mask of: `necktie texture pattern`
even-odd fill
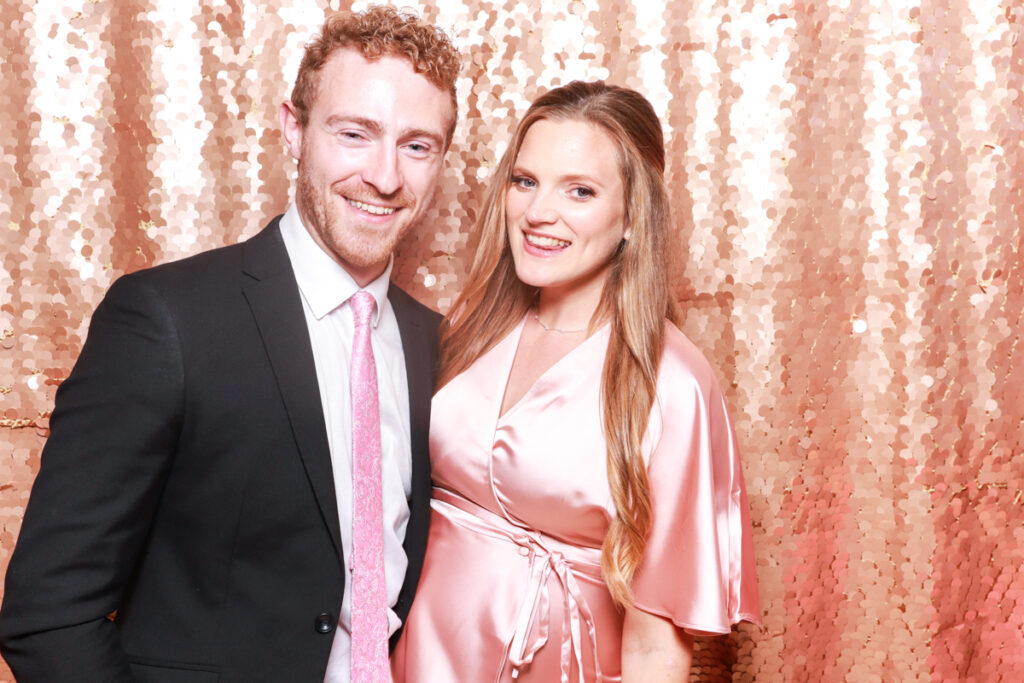
[[[383,552],[383,517],[380,426],[376,369],[371,346],[371,321],[375,303],[371,294],[360,290],[350,300],[355,324],[350,370],[353,441],[353,496],[351,638],[351,683],[385,683],[390,680],[388,664],[388,621]]]

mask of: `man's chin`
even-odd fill
[[[349,272],[358,271],[362,273],[378,270],[382,271],[389,261],[395,245],[391,243],[369,245],[365,243],[354,245],[350,242],[346,246],[340,245],[334,245],[334,257]]]

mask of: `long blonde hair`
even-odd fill
[[[507,335],[528,311],[538,291],[518,280],[507,238],[506,199],[513,166],[528,129],[539,120],[577,120],[596,126],[614,142],[624,186],[625,219],[629,237],[616,249],[599,305],[590,322],[591,331],[606,320],[610,322],[610,338],[602,373],[601,396],[603,427],[607,444],[607,472],[616,512],[602,546],[602,573],[613,597],[621,605],[632,605],[631,578],[641,562],[652,515],[649,484],[641,445],[654,402],[665,320],[678,323],[677,310],[669,290],[669,257],[670,205],[664,180],[665,156],[660,122],[648,101],[636,91],[599,82],[586,83],[577,81],[547,92],[533,103],[519,123],[511,141],[492,178],[475,228],[479,242],[466,284],[450,312],[442,332],[442,354],[439,387],[444,385]]]

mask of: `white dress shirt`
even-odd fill
[[[347,300],[360,289],[352,277],[315,242],[305,228],[294,203],[280,221],[281,234],[297,280],[312,346],[331,455],[343,550],[346,560],[346,588],[325,677],[325,683],[348,683],[350,679],[350,653],[352,501],[352,441],[349,367],[354,331],[353,315]],[[409,516],[407,500],[411,489],[411,458],[408,386],[403,352],[397,320],[387,297],[392,262],[383,274],[364,288],[377,302],[371,332],[371,344],[377,371],[381,429],[383,506],[385,533],[383,543],[387,599],[393,608],[403,584],[408,562],[402,545]],[[401,623],[394,611],[389,609],[389,633],[394,633]]]

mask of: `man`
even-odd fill
[[[350,681],[371,681],[387,679],[387,642],[407,613],[420,571],[429,515],[428,427],[439,317],[388,282],[392,252],[399,239],[422,216],[433,196],[456,119],[454,89],[459,57],[443,33],[391,8],[372,8],[363,14],[332,14],[305,54],[291,99],[280,108],[283,137],[299,168],[295,205],[247,242],[123,277],[114,284],[95,314],[79,361],[58,392],[48,440],[9,570],[0,622],[3,653],[19,681],[220,681]]]

